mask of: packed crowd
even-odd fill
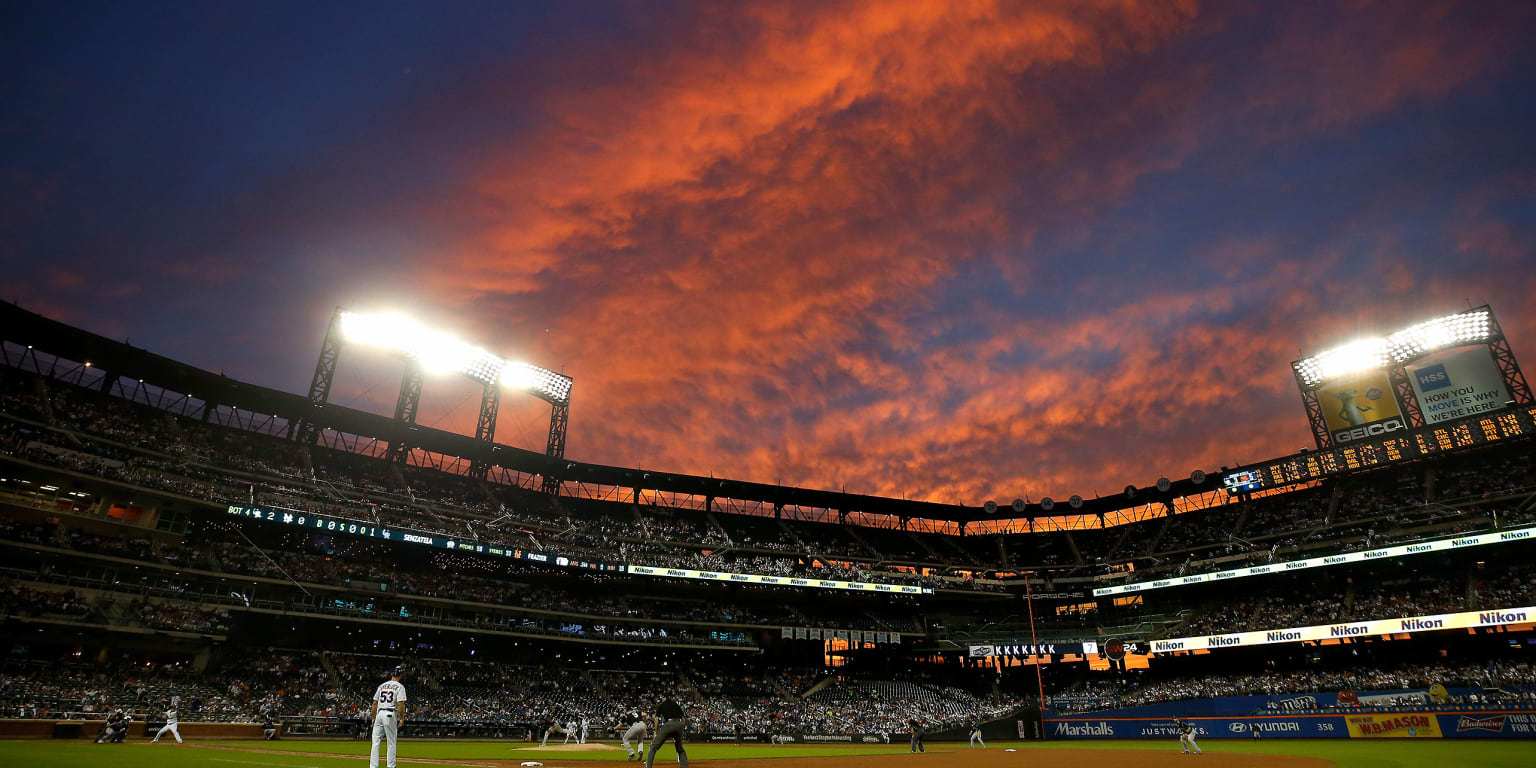
[[[808,680],[820,677],[814,670],[694,670],[687,674],[661,670],[575,669],[498,663],[415,658],[403,661],[408,686],[412,686],[410,717],[415,722],[499,725],[518,735],[534,723],[587,721],[593,737],[608,734],[632,712],[647,712],[665,695],[681,700],[696,730],[729,733],[902,733],[913,718],[933,729],[951,727],[1010,712],[1018,702],[983,700],[964,688],[927,679],[893,680],[835,679],[804,701],[783,697],[781,680]],[[269,712],[288,722],[359,723],[367,714],[371,692],[401,660],[390,656],[255,649],[237,654],[199,674],[185,665],[123,664],[102,668],[80,663],[11,662],[0,679],[0,716],[87,718],[119,708],[143,718],[177,699],[183,721],[252,721]]]
[[[555,550],[575,557],[699,569],[754,568],[759,572],[869,581],[917,582],[936,587],[998,588],[984,581],[943,575],[1023,566],[1072,568],[1136,558],[1141,574],[1194,567],[1213,556],[1263,561],[1302,552],[1359,548],[1426,535],[1420,528],[1439,526],[1435,534],[1536,520],[1536,512],[1498,503],[1504,495],[1536,489],[1536,471],[1528,449],[1444,459],[1436,483],[1426,483],[1421,467],[1387,470],[1352,480],[1109,530],[1009,535],[999,551],[991,537],[948,537],[784,519],[780,520],[569,499],[553,502],[543,495],[443,472],[391,465],[368,457],[319,448],[302,450],[291,442],[202,423],[139,405],[1,370],[0,415],[0,450],[44,463],[217,502],[257,504],[417,530],[507,546]],[[902,563],[932,564],[937,570],[915,569]]]
[[[564,578],[564,572],[512,561],[434,551],[427,562],[409,561],[390,548],[402,545],[366,539],[324,538],[324,551],[317,551],[313,535],[282,531],[275,546],[260,547],[247,539],[234,539],[222,522],[192,538],[198,543],[124,547],[105,536],[90,536],[55,525],[33,524],[0,518],[0,523],[9,537],[34,543],[47,542],[81,550],[236,574],[245,574],[303,583],[358,587],[374,592],[432,597],[574,614],[570,619],[537,624],[559,631],[580,622],[583,634],[614,620],[644,619],[731,625],[812,627],[882,631],[913,631],[916,609],[900,596],[864,604],[855,612],[820,601],[786,602],[775,588],[742,586],[739,590],[760,598],[749,603],[706,597],[655,599],[642,584],[628,584],[618,591],[585,578]],[[279,584],[242,590],[246,596],[292,592]],[[65,561],[53,559],[48,566],[53,573],[76,573]],[[601,630],[609,634],[635,636],[622,625]],[[211,631],[204,618],[188,624],[192,631]],[[132,582],[115,581],[106,589],[132,590]],[[146,625],[169,629],[174,621],[145,621]],[[665,636],[662,631],[641,633]],[[599,576],[607,583],[614,576]]]
[[[1484,609],[1525,607],[1536,603],[1536,566],[1503,564],[1496,575],[1473,579],[1462,573],[1434,573],[1349,584],[1342,579],[1317,576],[1303,595],[1291,586],[1272,586],[1235,601],[1219,600],[1191,613],[1182,621],[1165,630],[1169,636],[1198,636],[1387,618],[1434,615]]]
[[[1423,694],[1434,683],[1450,688],[1477,689],[1452,699],[1450,704],[1471,694],[1477,702],[1502,701],[1536,706],[1536,665],[1529,662],[1494,664],[1445,662],[1439,664],[1360,669],[1302,670],[1244,675],[1198,675],[1162,679],[1147,671],[1126,672],[1121,678],[1085,682],[1048,699],[1058,713],[1066,714],[1217,697],[1256,695],[1280,696],[1312,693],[1416,691]]]

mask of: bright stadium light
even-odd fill
[[[1489,337],[1491,330],[1490,312],[1479,309],[1438,318],[1420,323],[1391,335],[1388,339],[1395,362],[1402,362],[1441,348],[1467,343],[1484,341]]]
[[[1364,371],[1382,369],[1394,364],[1400,364],[1436,350],[1457,345],[1486,341],[1491,334],[1491,314],[1483,308],[1422,322],[1384,338],[1377,337],[1361,339],[1296,362],[1293,366],[1304,385],[1311,387],[1339,376]]]
[[[1388,341],[1380,338],[1368,338],[1355,341],[1300,361],[1295,366],[1305,385],[1311,386],[1342,375],[1385,367],[1389,360]]]
[[[411,318],[395,313],[363,313],[343,311],[340,318],[340,331],[343,338],[350,342],[381,348],[413,359],[429,374],[462,374],[485,384],[498,383],[505,387],[527,391],[554,401],[566,402],[570,395],[571,379],[561,374],[521,362],[511,362],[445,332],[429,328]]]
[[[569,397],[572,380],[564,375],[526,363],[513,361],[507,362],[501,370],[501,383],[509,388],[536,392],[558,401],[565,402]]]

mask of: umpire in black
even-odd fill
[[[684,745],[685,716],[681,708],[674,699],[667,697],[656,707],[654,716],[655,734],[645,758],[645,768],[653,768],[654,757],[661,746],[669,739],[674,740],[679,768],[688,768],[688,760]]]
[[[920,721],[915,718],[911,718],[908,722],[911,730],[911,744],[910,751],[914,753],[921,752],[925,752],[923,727]]]

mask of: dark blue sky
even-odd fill
[[[295,392],[304,388],[331,307],[402,308],[454,328],[499,352],[565,370],[576,378],[570,454],[585,459],[953,501],[1090,492],[1293,451],[1309,439],[1287,364],[1300,350],[1491,301],[1523,357],[1536,360],[1533,115],[1530,3],[1059,3],[637,3],[14,4],[4,10],[0,124],[0,297],[209,368]],[[348,360],[339,398],[382,411],[392,400],[390,362],[358,354]],[[464,385],[433,381],[422,411],[442,427],[473,428]],[[499,429],[508,442],[535,445],[543,416],[533,402],[510,404]]]

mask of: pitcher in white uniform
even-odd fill
[[[387,768],[396,768],[397,742],[399,728],[404,718],[404,705],[407,699],[406,690],[400,680],[403,676],[403,668],[397,667],[392,671],[390,680],[383,683],[377,689],[372,702],[371,717],[373,721],[369,768],[379,768],[379,750],[381,738],[387,741]]]

